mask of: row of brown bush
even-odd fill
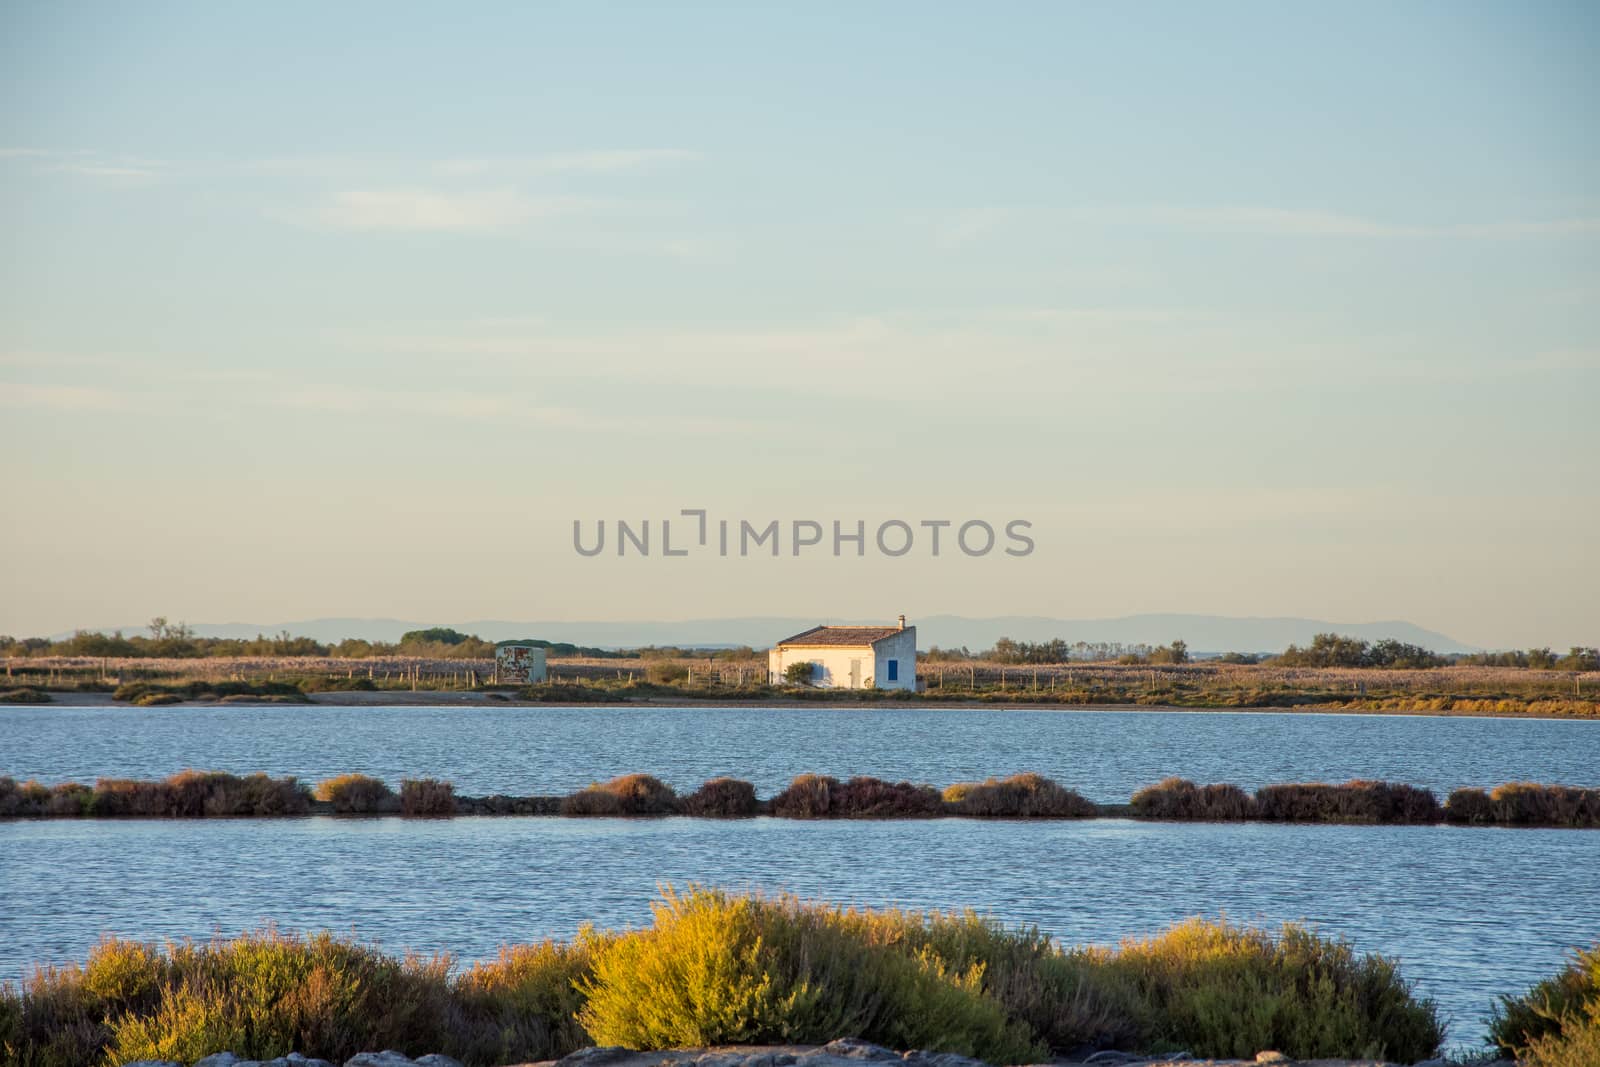
[[[1136,815],[1152,818],[1182,820],[1240,820],[1344,822],[1398,824],[1456,823],[1580,827],[1600,827],[1600,790],[1533,783],[1508,783],[1487,791],[1476,788],[1456,789],[1442,806],[1431,790],[1391,782],[1355,780],[1341,784],[1308,783],[1264,786],[1252,796],[1233,784],[1200,785],[1183,778],[1170,778],[1135,793],[1131,805]]]
[[[93,786],[70,782],[47,787],[35,781],[20,783],[9,777],[0,777],[0,816],[103,816],[190,817],[245,815],[302,815],[310,811],[310,792],[293,777],[275,779],[261,773],[239,776],[226,773],[186,770],[158,782],[102,778]]]
[[[410,816],[447,816],[459,814],[557,814],[569,816],[656,816],[747,817],[765,813],[791,819],[963,817],[992,818],[1087,818],[1105,813],[1101,807],[1046,777],[1031,773],[950,786],[941,793],[932,786],[857,776],[844,781],[821,775],[800,775],[769,801],[760,801],[751,782],[725,777],[713,778],[683,797],[651,774],[632,774],[593,784],[564,797],[457,797],[452,784],[431,778],[403,779],[398,793],[377,778],[352,773],[319,783],[313,791],[293,778],[186,771],[161,781],[101,779],[92,787],[76,783],[47,786],[0,777],[0,816],[127,816],[168,817],[306,815],[316,800],[338,814],[400,814]],[[1358,780],[1336,785],[1313,783],[1264,786],[1252,795],[1232,784],[1199,785],[1186,779],[1171,778],[1136,792],[1129,808],[1138,817],[1178,820],[1239,820],[1422,824],[1439,823],[1600,827],[1600,789],[1509,782],[1492,790],[1457,789],[1442,806],[1430,790],[1397,783]]]
[[[34,781],[19,783],[9,777],[0,777],[0,816],[145,817],[293,816],[311,813],[313,799],[331,803],[337,813],[398,813],[406,815],[448,815],[456,812],[452,785],[432,779],[404,779],[398,796],[379,780],[361,775],[347,775],[321,783],[314,792],[294,777],[274,778],[262,773],[240,776],[225,772],[186,770],[159,781],[100,778],[93,787],[72,781],[49,787]]]

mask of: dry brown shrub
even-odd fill
[[[673,815],[678,809],[677,797],[669,785],[648,774],[629,774],[601,783],[595,783],[562,799],[560,814],[574,816]]]
[[[1020,773],[1001,779],[990,778],[980,783],[959,783],[945,789],[943,799],[948,810],[962,816],[993,817],[1081,818],[1096,815],[1099,809],[1094,803],[1048,778],[1034,773]]]
[[[735,817],[753,816],[759,811],[759,802],[753,785],[749,782],[728,777],[718,777],[706,781],[693,793],[682,799],[681,808],[684,814],[696,816]]]
[[[425,816],[429,817],[450,816],[455,814],[457,810],[453,784],[430,778],[414,779],[406,778],[401,781],[400,804],[402,815],[413,817]]]

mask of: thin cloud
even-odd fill
[[[699,153],[685,149],[671,148],[640,148],[599,150],[556,153],[526,157],[498,158],[463,158],[440,161],[433,166],[436,172],[451,176],[472,176],[492,173],[525,176],[564,174],[613,174],[691,161],[701,158]]]
[[[939,225],[936,231],[936,241],[942,248],[960,248],[996,232],[1016,215],[1016,209],[1005,207],[989,206],[965,210],[957,213]]]
[[[532,198],[510,189],[458,192],[420,188],[398,189],[350,190],[336,193],[315,215],[316,221],[335,228],[370,230],[434,231],[485,231],[518,226],[536,219],[576,213],[592,205],[592,201],[570,197]]]
[[[1600,218],[1579,217],[1548,220],[1432,225],[1388,222],[1355,215],[1326,211],[1240,205],[1200,206],[1151,205],[1142,207],[1119,207],[1073,213],[1077,221],[1145,224],[1206,231],[1313,237],[1401,239],[1432,238],[1506,238],[1600,236]]]
[[[620,433],[673,433],[720,434],[755,431],[759,424],[750,420],[654,415],[621,415],[542,404],[532,397],[501,392],[376,390],[333,384],[315,384],[267,398],[273,406],[346,415],[386,414],[447,419],[521,421],[573,431]]]
[[[102,389],[60,385],[43,385],[0,382],[0,407],[68,411],[102,411],[128,408],[128,398],[121,394]]]

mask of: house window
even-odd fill
[[[887,677],[889,681],[898,681],[898,660],[894,659],[887,660]]]

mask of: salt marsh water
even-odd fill
[[[312,818],[267,820],[53,820],[0,822],[0,977],[16,979],[32,964],[80,959],[103,933],[148,938],[206,937],[274,923],[287,930],[335,929],[398,948],[453,952],[463,960],[492,955],[500,943],[574,934],[580,924],[641,925],[660,883],[785,890],[842,903],[978,909],[1010,922],[1037,924],[1069,943],[1108,942],[1199,914],[1262,922],[1306,921],[1365,950],[1401,957],[1405,973],[1450,1016],[1452,1043],[1476,1044],[1495,994],[1517,991],[1558,966],[1566,949],[1600,940],[1600,833],[1568,830],[1146,823],[1112,819],[1075,823],[948,820],[809,823],[779,820],[461,818],[454,820]],[[1439,789],[1523,779],[1594,786],[1600,769],[1600,722],[1261,713],[1035,711],[902,708],[151,707],[0,707],[0,774],[52,780],[163,776],[187,766],[318,779],[346,772],[448,778],[464,793],[558,793],[623,772],[649,771],[682,788],[722,773],[751,779],[765,796],[804,771],[948,783],[1029,769],[1045,773],[1099,801],[1116,802],[1169,774],[1255,786],[1272,782],[1386,778]]]
[[[1150,933],[1194,913],[1264,921],[1305,920],[1366,950],[1400,956],[1406,973],[1450,1015],[1452,1043],[1476,1043],[1495,994],[1519,989],[1558,966],[1564,949],[1600,937],[1600,834],[1579,831],[1239,824],[1160,824],[1108,819],[1077,823],[954,820],[812,823],[778,820],[477,818],[432,820],[310,818],[266,820],[48,820],[0,822],[0,975],[16,979],[32,963],[79,960],[104,932],[149,938],[231,934],[270,922],[295,930],[328,928],[380,941],[392,949],[449,950],[466,959],[491,956],[501,942],[572,935],[586,919],[611,926],[647,923],[649,902],[661,882],[791,890],[807,897],[858,904],[979,909],[1011,922],[1034,923],[1070,943],[1110,941],[1127,934]]]
[[[1282,713],[1016,710],[917,708],[454,707],[188,706],[152,708],[23,706],[0,707],[0,773],[50,782],[103,776],[160,778],[186,767],[319,778],[357,771],[395,782],[402,776],[431,776],[453,781],[462,794],[552,794],[624,773],[651,772],[682,790],[717,774],[746,778],[769,796],[797,773],[864,774],[939,784],[1023,771],[1041,772],[1099,802],[1124,803],[1135,789],[1173,774],[1252,787],[1278,782],[1383,778],[1439,790],[1527,779],[1569,785],[1600,785],[1600,721]]]

